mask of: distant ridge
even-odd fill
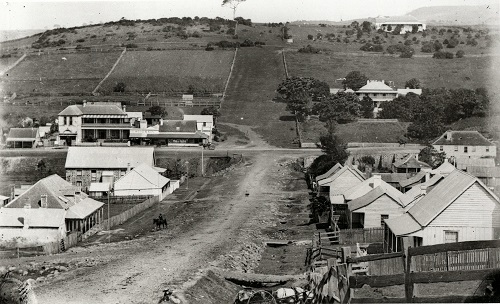
[[[411,15],[419,20],[428,24],[464,25],[496,25],[500,24],[500,17],[499,13],[500,7],[500,2],[488,5],[474,6],[445,6],[423,7],[410,12],[406,15]]]

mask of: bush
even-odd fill
[[[384,50],[383,46],[379,44],[375,44],[367,43],[361,47],[360,50],[364,51],[377,52],[383,52]]]
[[[432,44],[428,42],[427,42],[423,44],[421,48],[421,51],[427,53],[432,53],[434,49]]]
[[[298,52],[301,53],[312,53],[316,54],[320,53],[320,49],[315,48],[310,45],[306,45],[308,46],[299,49]]]
[[[234,35],[235,33],[235,29],[233,28],[229,28],[226,33],[229,35]]]
[[[463,58],[465,54],[466,53],[462,50],[458,50],[460,51],[457,51],[456,56],[458,58]]]
[[[125,47],[128,48],[138,48],[138,45],[133,43],[128,43],[130,44],[126,44]]]
[[[310,34],[307,36],[308,40],[313,40],[314,38],[315,37],[311,34]]]
[[[125,92],[125,87],[126,87],[125,83],[121,82],[120,82],[118,83],[117,83],[113,89],[114,92]]]
[[[78,39],[75,41],[81,43],[86,41],[84,40],[86,39],[81,38],[79,39]]]
[[[240,46],[238,42],[231,42],[227,41],[223,40],[225,41],[220,41],[214,44],[220,48],[238,48]]]
[[[405,46],[403,50],[400,55],[400,58],[412,58],[413,54],[415,53],[414,49],[408,46]]]
[[[250,47],[255,46],[255,43],[252,41],[248,39],[245,39],[243,43],[242,42],[240,46],[243,47]]]
[[[453,53],[447,52],[439,51],[434,53],[433,58],[440,59],[453,59],[454,56]]]

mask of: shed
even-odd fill
[[[140,164],[115,183],[114,188],[114,195],[117,196],[147,196],[145,195],[158,196],[160,201],[167,195],[171,193],[170,186],[170,180],[160,174],[152,167],[147,164]]]
[[[11,128],[7,137],[6,141],[7,147],[12,148],[36,148],[40,141],[40,136],[38,128]]]

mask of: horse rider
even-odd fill
[[[161,213],[159,214],[159,218],[160,224],[163,220],[163,217]]]

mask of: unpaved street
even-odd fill
[[[267,152],[249,159],[238,168],[222,177],[213,178],[205,187],[210,190],[194,204],[201,205],[206,204],[212,208],[195,208],[191,211],[189,204],[184,206],[187,217],[169,218],[169,230],[156,232],[145,237],[123,242],[76,248],[58,257],[62,260],[94,258],[97,264],[85,270],[70,271],[59,278],[57,282],[48,282],[36,289],[40,303],[156,303],[165,287],[183,288],[182,283],[187,282],[198,274],[200,270],[223,262],[223,255],[238,248],[244,240],[252,237],[274,215],[270,211],[276,197],[287,194],[278,182],[281,175],[279,161],[287,157],[281,153]],[[190,213],[195,220],[190,219]]]

